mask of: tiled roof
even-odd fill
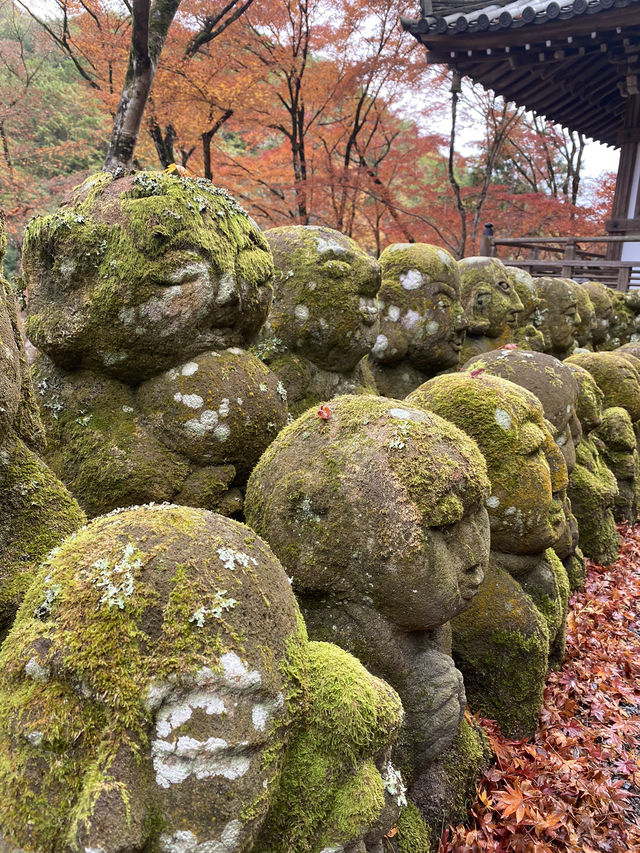
[[[614,8],[624,8],[640,1],[638,0],[574,0],[568,3],[561,3],[554,0],[498,0],[492,3],[469,2],[465,3],[434,0],[431,15],[417,20],[402,18],[403,28],[415,35],[429,33],[448,34],[480,32],[514,28],[532,24],[550,23],[559,19],[564,20],[579,16],[592,14]]]

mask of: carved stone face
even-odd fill
[[[596,322],[592,332],[593,343],[597,346],[605,343],[613,315],[613,306],[611,296],[608,288],[599,282],[590,281],[592,282],[584,282],[582,286],[589,296],[595,312],[596,318]]]
[[[573,355],[568,361],[589,371],[604,395],[604,407],[622,407],[628,412],[631,420],[634,424],[640,420],[640,361],[628,352],[611,352],[581,353]]]
[[[540,303],[536,315],[536,325],[542,330],[545,340],[545,352],[564,354],[571,350],[575,342],[580,319],[577,309],[577,298],[573,288],[573,282],[567,279],[544,277],[534,279]]]
[[[273,269],[268,246],[258,228],[229,195],[204,181],[146,172],[115,180],[106,172],[87,180],[55,214],[34,221],[26,231],[23,262],[29,301],[28,335],[57,364],[67,368],[88,367],[133,384],[200,352],[244,345],[251,341],[266,318],[272,292],[269,284]]]
[[[502,262],[495,258],[479,257],[463,258],[458,264],[460,275],[463,306],[469,323],[468,335],[483,335],[490,338],[498,338],[510,328],[514,328],[518,320],[518,316],[524,309],[510,276]]]
[[[576,364],[568,362],[567,365],[571,371],[578,385],[578,395],[577,414],[583,429],[583,433],[586,435],[601,424],[602,420],[604,395],[591,374],[584,368]]]
[[[488,557],[487,519],[483,505],[486,487],[481,456],[462,433],[441,419],[395,401],[375,397],[347,396],[330,401],[331,418],[320,425],[315,411],[301,417],[269,447],[250,478],[246,502],[247,519],[281,557],[301,597],[322,595],[375,609],[395,624],[414,631],[439,627],[468,605],[483,577]]]
[[[491,527],[491,547],[497,551],[521,555],[540,553],[560,539],[567,525],[562,505],[563,493],[567,483],[566,465],[545,421],[541,404],[533,394],[504,379],[489,375],[480,368],[480,374],[458,374],[436,377],[423,385],[407,398],[408,403],[434,411],[464,429],[477,443],[486,458],[492,493],[487,502]]]
[[[597,318],[593,304],[586,289],[579,283],[573,282],[572,287],[577,300],[577,310],[580,320],[576,332],[576,342],[579,347],[593,348],[593,332],[597,323]]]
[[[249,851],[278,791],[293,722],[325,697],[313,695],[314,661],[285,573],[267,546],[246,527],[205,511],[167,506],[138,508],[100,519],[66,541],[30,590],[22,620],[4,644],[0,699],[4,724],[0,732],[0,752],[8,775],[0,771],[3,795],[0,805],[0,823],[8,844],[46,850],[62,839],[68,848],[142,851],[151,847],[175,852],[206,844],[207,849]],[[400,723],[400,705],[393,691],[333,646],[312,651],[325,656],[323,668],[341,672],[350,667],[373,703],[373,716],[364,724],[372,738],[369,759],[386,746]],[[334,713],[330,705],[314,718],[298,720],[316,748],[333,734],[320,729]],[[338,773],[327,778],[329,788],[345,783]],[[314,833],[320,829],[318,815],[306,814]],[[335,708],[337,720],[346,710]],[[289,704],[294,693],[301,701]]]
[[[447,252],[433,245],[417,244],[395,244],[385,249],[380,257],[383,281],[379,296],[380,314],[380,332],[372,351],[373,358],[383,364],[391,364],[406,359],[419,370],[432,373],[458,364],[467,324],[460,300],[460,283],[456,262]]]
[[[379,263],[361,250],[353,240],[329,228],[310,226],[286,226],[268,230],[265,234],[273,253],[276,272],[274,279],[274,299],[268,322],[268,332],[289,349],[303,356],[321,368],[339,372],[350,371],[372,347],[378,334],[378,311],[376,297],[382,280]]]

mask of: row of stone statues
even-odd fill
[[[596,284],[532,278],[489,257],[454,261],[444,250],[423,244],[389,246],[377,263],[345,236],[326,228],[290,226],[262,233],[232,198],[206,181],[142,172],[124,179],[102,174],[84,184],[57,213],[28,225],[22,269],[29,303],[28,335],[39,350],[31,382],[6,283],[0,315],[0,508],[4,534],[0,547],[0,694],[0,851],[87,851],[383,853],[423,853],[435,844],[441,822],[462,819],[475,779],[490,757],[485,737],[464,715],[465,705],[496,719],[508,736],[530,735],[537,725],[546,673],[562,661],[569,594],[584,582],[584,554],[605,565],[616,559],[620,543],[614,520],[636,520],[639,481],[637,437],[640,406],[640,344],[611,348],[634,334],[635,304]]]

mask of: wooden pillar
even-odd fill
[[[624,128],[618,135],[621,152],[611,219],[606,222],[605,227],[610,234],[640,234],[640,95],[629,95]],[[635,244],[610,243],[607,249],[607,260],[620,260],[631,251],[633,255],[627,258],[635,260],[636,253],[640,264],[640,244],[634,252]]]

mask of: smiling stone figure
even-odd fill
[[[568,524],[562,504],[567,482],[566,464],[547,427],[541,403],[533,394],[507,380],[479,370],[434,378],[408,396],[406,403],[448,419],[474,438],[486,459],[492,494],[487,501],[491,530],[491,554],[485,581],[468,610],[452,619],[454,660],[463,673],[470,707],[496,719],[506,735],[519,737],[533,732],[538,722],[547,668],[563,658],[569,586],[565,570],[552,547],[566,537]]]
[[[380,285],[380,267],[377,261],[365,253],[353,240],[330,228],[311,226],[285,226],[265,231],[265,236],[273,253],[275,269],[273,303],[259,343],[253,349],[279,378],[287,392],[290,410],[295,417],[314,404],[340,394],[374,390],[373,378],[364,358],[371,349],[378,335],[378,310],[376,298]]]
[[[119,180],[105,172],[86,181],[55,214],[32,221],[26,230],[23,263],[29,306],[27,334],[42,353],[34,365],[38,396],[51,444],[46,459],[91,516],[119,506],[166,500],[202,506],[229,514],[241,509],[241,487],[259,455],[286,420],[286,391],[260,360],[244,351],[266,318],[272,294],[270,282],[273,271],[271,252],[259,229],[230,196],[203,180],[143,172]]]
[[[455,260],[443,249],[426,244],[394,244],[386,248],[379,257],[382,270],[382,286],[379,294],[380,330],[371,354],[376,385],[380,393],[393,398],[401,399],[429,378],[444,370],[456,367],[459,362],[467,324],[460,300],[460,280]]]
[[[573,351],[581,320],[577,310],[578,299],[574,289],[574,283],[569,279],[549,277],[540,277],[534,279],[537,294],[540,301],[536,314],[536,325],[542,331],[545,341],[544,351],[560,359],[567,357]]]
[[[511,339],[519,316],[524,309],[511,276],[502,262],[498,258],[482,257],[468,257],[458,262],[463,304],[468,323],[467,336],[461,355],[461,364],[474,356],[494,349]]]
[[[203,510],[168,505],[127,510],[95,520],[64,543],[41,568],[0,655],[0,850],[184,853],[319,853],[322,849],[360,851],[365,841],[378,842],[397,823],[404,787],[388,756],[403,716],[398,695],[340,648],[327,643],[310,643],[284,570],[265,543],[244,525]]]
[[[452,816],[451,803],[444,803],[439,815],[428,808],[453,783],[444,770],[436,781],[428,775],[432,766],[448,750],[464,722],[465,696],[463,681],[451,658],[449,619],[469,607],[481,584],[488,558],[488,519],[484,504],[488,488],[484,461],[474,444],[458,429],[437,416],[386,398],[350,395],[333,399],[320,414],[312,409],[280,433],[255,468],[248,485],[246,507],[248,523],[268,541],[290,575],[312,638],[331,640],[357,656],[375,674],[388,680],[401,696],[406,718],[400,737],[399,763],[411,783],[410,793],[436,825]],[[468,751],[458,754],[458,779],[473,775],[475,767]],[[474,733],[470,731],[465,743],[474,743]]]

